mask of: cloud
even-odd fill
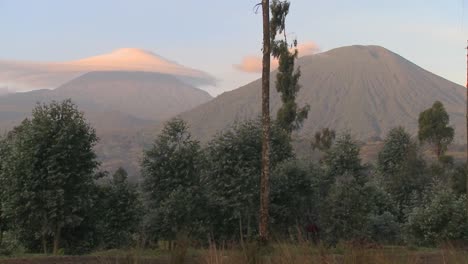
[[[242,59],[240,64],[233,65],[236,69],[243,72],[252,73],[260,73],[262,70],[262,58],[259,56],[247,56]],[[310,55],[314,54],[320,51],[320,49],[316,43],[312,42],[304,42],[306,43],[298,44],[297,48],[299,53],[299,57]],[[278,59],[272,59],[271,64],[271,68],[275,70],[278,66]]]
[[[93,71],[141,71],[154,72],[172,75],[178,77],[195,85],[215,85],[215,79],[210,75],[204,72],[181,65],[158,56],[150,52],[138,49],[127,48],[125,49],[118,49],[111,53],[92,57],[75,61],[42,63],[34,62],[4,61],[0,60],[0,86],[7,86],[12,90],[19,91],[49,88],[54,88],[68,81],[85,73]]]

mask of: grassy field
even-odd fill
[[[340,245],[333,249],[329,249],[304,243],[300,244],[277,243],[268,247],[260,248],[254,244],[246,244],[236,247],[226,247],[213,245],[206,249],[197,249],[181,246],[170,251],[164,250],[113,250],[98,252],[85,256],[60,256],[56,257],[36,255],[24,256],[6,259],[0,259],[1,264],[78,264],[82,263],[99,264],[180,264],[184,263],[193,264],[294,264],[356,264],[360,263],[379,264],[434,264],[438,263],[457,264],[468,264],[468,251],[451,247],[447,247],[435,249],[411,249],[403,247],[390,247],[368,248]]]

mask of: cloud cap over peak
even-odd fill
[[[36,62],[18,61],[0,60],[0,84],[10,87],[10,89],[18,91],[39,89],[44,88],[55,88],[61,84],[85,73],[95,71],[141,71],[162,73],[175,76],[194,85],[215,85],[215,78],[208,74],[202,71],[187,67],[159,56],[151,52],[140,49],[132,48],[118,49],[110,53],[91,57],[74,61],[62,62]]]

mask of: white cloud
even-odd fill
[[[140,71],[155,72],[173,75],[179,77],[196,85],[215,85],[215,79],[208,74],[198,70],[186,67],[158,56],[150,52],[137,49],[126,48],[117,50],[111,53],[75,61],[42,63],[36,62],[0,61],[0,82],[3,86],[7,86],[12,90],[21,91],[48,88],[54,88],[74,78],[87,72],[96,71]]]

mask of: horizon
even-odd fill
[[[97,3],[82,1],[78,4],[50,0],[38,2],[0,0],[1,24],[10,26],[0,28],[0,34],[8,41],[0,43],[0,61],[67,62],[109,53],[120,48],[137,48],[150,51],[162,57],[213,76],[217,81],[216,86],[200,87],[215,96],[242,86],[260,77],[256,69],[247,66],[260,57],[261,39],[261,16],[252,10],[257,1],[209,2],[185,3],[182,9],[179,1],[150,1],[101,1]],[[446,79],[464,86],[466,69],[466,38],[468,31],[465,1],[452,1],[448,3],[416,1],[396,1],[384,4],[361,0],[352,4],[333,1],[314,3],[302,0],[292,1],[287,29],[290,36],[297,37],[299,44],[307,47],[306,54],[327,51],[339,47],[355,45],[379,45]],[[206,10],[218,10],[211,12],[201,12]]]

